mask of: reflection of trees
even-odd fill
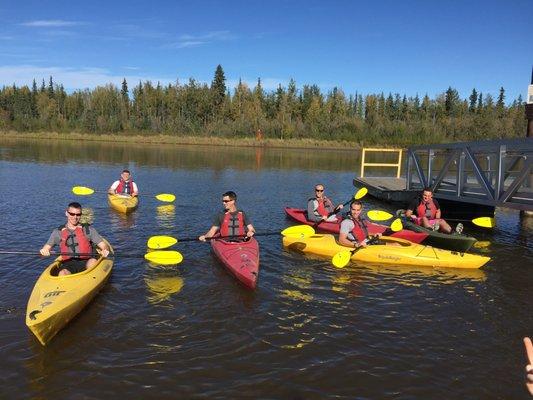
[[[22,139],[2,139],[2,147],[9,149],[2,154],[3,159],[12,161],[25,160],[47,163],[90,162],[101,164],[109,163],[126,165],[132,159],[139,165],[186,169],[209,168],[216,170],[231,168],[239,170],[269,168],[316,170],[353,170],[360,162],[360,153],[352,150],[293,149],[233,147],[229,146],[168,145],[98,142],[88,142],[56,140]]]

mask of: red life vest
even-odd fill
[[[220,227],[220,232],[221,236],[238,236],[245,235],[244,219],[242,211],[238,211],[237,213],[233,215],[229,212],[225,213],[223,221]]]
[[[362,242],[364,240],[368,237],[368,229],[366,223],[363,219],[356,220],[351,217],[348,218],[354,223],[354,227],[351,232],[354,237],[358,242]]]
[[[121,178],[117,187],[114,191],[118,194],[132,194],[134,191],[133,180],[130,179],[128,182],[125,181]]]
[[[317,201],[317,207],[316,212],[320,215],[325,217],[329,216],[330,211],[327,210],[333,210],[333,206],[331,201],[326,197],[325,196],[320,199],[319,199],[315,197],[310,198],[308,201]]]
[[[326,217],[330,214],[329,213],[326,208],[324,199],[323,198],[321,199],[316,199],[317,203],[318,201],[317,211],[321,216]]]
[[[89,225],[87,224],[77,225],[73,233],[65,225],[58,228],[60,231],[60,252],[65,253],[92,253],[92,245],[88,237],[89,231]],[[72,258],[71,256],[62,255],[61,257],[62,261],[66,261]],[[89,259],[91,256],[79,256],[80,259]]]
[[[425,217],[429,219],[435,219],[436,216],[437,208],[433,201],[434,200],[431,200],[427,203],[422,200],[421,200],[416,210],[417,217],[418,216],[421,220],[421,218]]]

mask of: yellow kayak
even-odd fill
[[[373,263],[436,267],[459,268],[479,268],[488,262],[491,258],[482,256],[445,250],[410,242],[402,239],[384,236],[380,239],[384,244],[369,245],[365,248],[361,248],[352,254],[351,260]],[[298,252],[314,254],[331,258],[339,252],[352,249],[339,245],[333,235],[326,234],[322,235],[315,235],[305,238],[299,238],[287,236],[283,237],[283,246]]]
[[[37,281],[29,298],[26,315],[26,324],[41,343],[45,345],[94,298],[110,276],[113,264],[113,259],[100,257],[97,264],[90,269],[74,274],[57,277],[58,267],[61,263],[59,256],[51,265],[46,268]]]
[[[133,197],[128,195],[112,194],[108,194],[108,200],[111,207],[117,211],[127,214],[134,211],[138,206],[138,196]]]

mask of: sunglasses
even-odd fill
[[[322,192],[325,190],[323,189],[315,189],[316,192]]]
[[[68,212],[67,210],[67,213],[71,216],[76,216],[78,217],[82,215],[82,213],[76,213]]]
[[[222,200],[223,203],[227,203],[233,200],[230,200],[232,199],[226,200],[222,199],[224,200]]]

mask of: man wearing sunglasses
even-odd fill
[[[333,207],[333,203],[324,193],[324,185],[320,184],[316,184],[314,190],[316,195],[308,200],[307,209],[308,220],[316,222],[325,221],[333,222],[337,221],[337,217],[336,213],[343,208],[342,204],[337,205],[337,207]]]
[[[47,257],[51,255],[50,251],[55,245],[59,245],[61,253],[69,253],[73,255],[61,255],[62,262],[60,271],[58,275],[66,275],[81,272],[95,265],[98,260],[90,255],[93,251],[93,243],[102,251],[102,255],[106,258],[109,254],[109,249],[106,243],[103,239],[93,227],[87,224],[81,224],[80,221],[82,214],[82,206],[76,202],[72,202],[68,206],[65,212],[67,223],[53,230],[46,244],[40,250],[40,254]]]
[[[235,192],[229,191],[222,194],[222,201],[224,208],[224,210],[217,214],[214,219],[212,226],[206,234],[199,236],[199,240],[205,242],[206,240],[212,238],[219,230],[221,236],[227,237],[236,236],[241,236],[252,237],[256,231],[249,218],[244,211],[238,209],[236,203],[237,196]]]

